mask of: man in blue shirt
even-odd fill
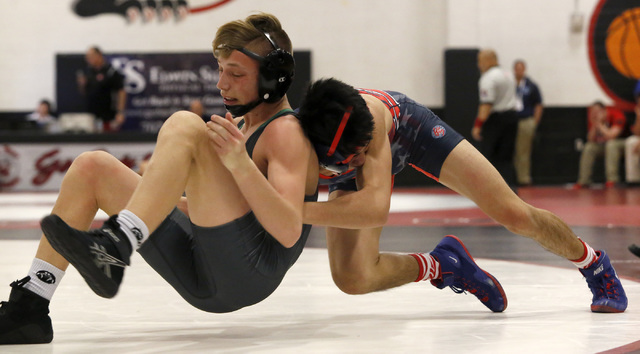
[[[518,184],[526,186],[532,184],[531,171],[531,159],[532,145],[535,134],[536,128],[540,121],[543,112],[542,97],[538,87],[530,78],[525,75],[526,65],[524,61],[519,59],[514,62],[514,75],[516,80],[517,116],[519,120],[514,157],[514,164]]]

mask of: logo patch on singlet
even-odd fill
[[[446,129],[442,126],[440,125],[436,125],[436,126],[432,128],[432,132],[431,133],[432,137],[438,139],[438,138],[442,138],[446,133]]]
[[[55,276],[51,273],[47,271],[43,270],[41,270],[37,272],[36,273],[37,278],[45,283],[49,284],[53,284],[57,281],[56,280]]]

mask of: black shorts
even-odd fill
[[[142,256],[168,283],[172,285],[185,300],[195,307],[204,311],[220,313],[233,311],[260,302],[268,296],[278,287],[287,271],[296,261],[304,248],[311,226],[305,224],[301,236],[297,243],[291,248],[284,247],[262,228],[252,211],[229,223],[215,227],[202,227],[192,224],[187,216],[176,208],[151,235],[138,251]]]

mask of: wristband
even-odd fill
[[[474,128],[481,128],[484,123],[485,122],[481,120],[480,117],[477,117],[474,122]]]

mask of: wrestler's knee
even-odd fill
[[[118,162],[118,160],[108,153],[104,151],[88,151],[82,153],[77,157],[74,160],[67,173],[68,174],[79,174],[91,177],[95,177],[98,178],[104,175],[109,175],[107,173],[113,164]]]
[[[523,201],[515,202],[510,205],[504,205],[495,219],[510,231],[516,234],[523,235],[530,235],[533,227],[534,229],[536,209]]]
[[[205,124],[203,120],[192,112],[184,111],[178,111],[173,114],[165,121],[160,130],[158,139],[177,138],[186,143],[191,142],[200,135],[205,134]]]
[[[365,294],[372,291],[373,277],[367,272],[362,269],[348,269],[342,268],[332,270],[332,277],[335,284],[342,292],[352,295]]]

